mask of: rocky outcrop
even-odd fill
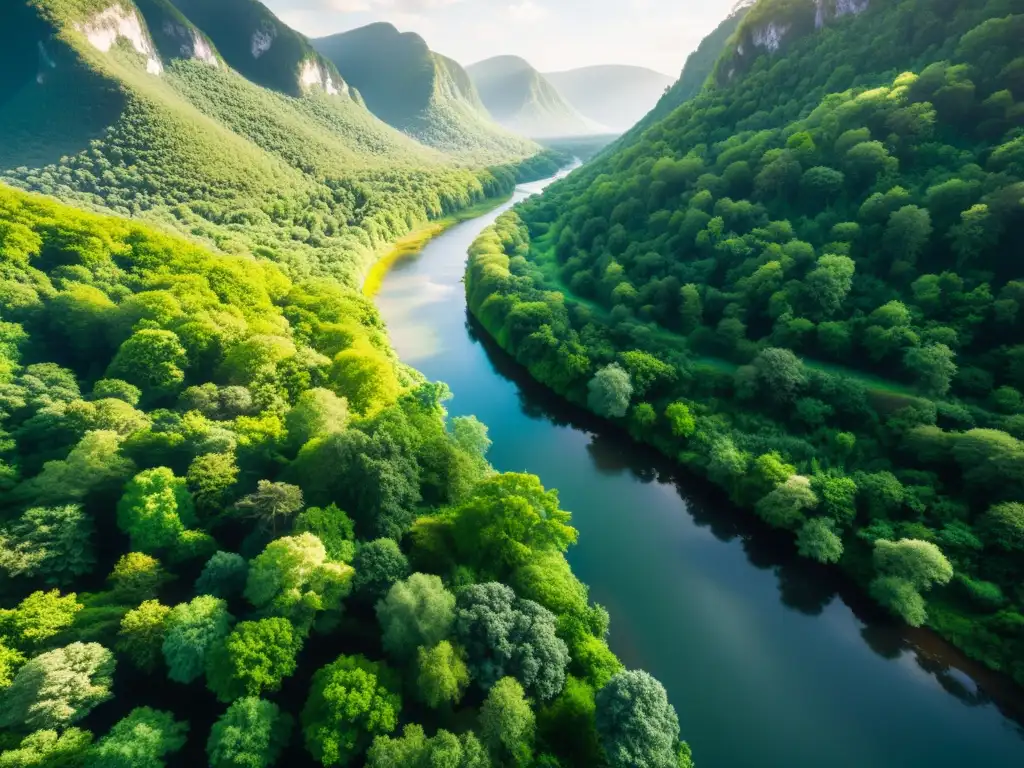
[[[816,0],[816,28],[820,29],[833,20],[847,15],[858,15],[868,9],[870,5],[870,0]]]
[[[146,57],[146,68],[149,73],[157,75],[162,73],[163,67],[143,22],[135,9],[130,10],[119,4],[115,4],[79,25],[78,29],[94,47],[104,53],[108,53],[117,41],[122,39],[128,41],[134,50]]]
[[[196,60],[215,67],[219,65],[219,61],[210,43],[194,28],[168,20],[163,23],[161,31],[165,37],[174,40],[178,47],[178,55],[182,58]]]

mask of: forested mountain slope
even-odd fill
[[[11,39],[27,36],[34,51],[15,72],[21,85],[0,104],[0,178],[20,186],[162,222],[228,250],[256,245],[293,269],[355,281],[379,248],[428,218],[440,216],[492,194],[511,189],[517,173],[547,172],[556,163],[544,153],[522,163],[522,155],[508,155],[509,169],[496,162],[473,168],[420,144],[379,121],[352,95],[334,68],[293,31],[261,34],[240,21],[234,41],[228,16],[218,16],[205,4],[206,29],[194,26],[165,0],[66,3],[61,0],[33,0],[2,33]],[[225,64],[227,57],[274,86],[273,90],[258,86]],[[267,69],[258,63],[276,59],[280,66]],[[259,53],[251,67],[244,61]]]
[[[928,623],[974,656],[1024,682],[1024,364],[1024,288],[1019,235],[1024,223],[1024,4],[1019,0],[856,0],[761,0],[746,14],[716,66],[708,89],[512,213],[476,245],[466,280],[471,309],[494,336],[542,381],[708,476],[770,525],[793,532],[801,554],[846,568],[885,607],[912,624]]]
[[[430,50],[424,40],[414,33],[401,33],[391,24],[380,23],[312,41],[313,46],[336,66],[346,81],[358,90],[370,110],[381,119],[425,144],[465,158],[482,162],[504,162],[537,154],[541,150],[533,142],[509,132],[491,119],[468,75],[458,63]]]
[[[500,124],[517,133],[536,138],[563,137],[609,132],[608,128],[582,116],[565,100],[558,90],[525,60],[514,56],[498,56],[467,67],[468,72],[487,110]]]
[[[601,65],[560,72],[544,73],[544,78],[553,85],[579,113],[613,131],[622,132],[627,130],[648,113],[673,83],[672,77],[643,67],[619,65]]]

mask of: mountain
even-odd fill
[[[466,69],[486,108],[501,125],[520,134],[536,138],[559,137],[611,132],[608,128],[583,116],[572,107],[552,84],[526,61],[516,56],[499,56],[471,65]]]
[[[410,227],[478,201],[486,194],[510,189],[518,175],[544,173],[556,166],[549,153],[520,144],[503,153],[495,146],[484,161],[471,162],[426,147],[375,118],[332,65],[303,38],[253,0],[227,0],[221,3],[156,0],[37,0],[17,7],[13,23],[1,27],[10,68],[0,108],[0,180],[86,205],[160,222],[225,249],[256,247],[298,272],[327,272],[352,285],[380,246],[406,233]]]
[[[391,24],[380,23],[312,41],[313,47],[335,66],[347,82],[358,90],[370,110],[381,119],[427,145],[455,154],[484,161],[507,161],[509,157],[527,157],[540,151],[537,145],[501,127],[490,117],[468,75],[460,64],[430,50],[425,41],[415,33],[401,33]]]
[[[617,132],[624,132],[646,115],[673,83],[673,79],[666,75],[643,67],[619,65],[605,65],[581,68],[562,72],[544,73],[543,77],[555,87],[580,114]]]
[[[688,65],[693,75],[650,120],[597,158],[498,220],[471,250],[465,285],[470,309],[495,340],[538,379],[567,398],[613,421],[720,486],[732,500],[793,539],[800,556],[842,568],[883,608],[915,627],[926,623],[972,656],[1024,683],[1024,504],[1024,281],[1019,242],[1024,222],[1024,0],[818,0],[759,0],[740,18],[730,17]]]

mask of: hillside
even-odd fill
[[[466,69],[486,108],[498,123],[517,133],[534,138],[562,137],[610,132],[608,128],[582,116],[564,99],[557,89],[526,61],[515,56],[499,56],[474,64]]]
[[[470,308],[492,335],[542,382],[710,478],[768,525],[790,533],[801,555],[845,569],[880,605],[911,625],[928,624],[970,654],[1024,683],[1024,592],[1024,284],[1018,235],[1024,223],[1024,0],[951,0],[938,15],[931,0],[759,0],[739,22],[701,89],[692,98],[508,215],[475,245],[465,281]],[[701,76],[727,28],[720,28],[701,55]]]
[[[412,33],[400,33],[392,24],[381,23],[311,41],[314,48],[335,65],[345,80],[358,90],[370,110],[381,119],[425,144],[455,155],[480,162],[508,162],[510,158],[528,157],[540,151],[537,145],[504,129],[491,119],[465,70],[456,62],[431,51],[421,37]]]
[[[204,2],[199,12],[206,26],[198,25],[167,0],[66,3],[61,0],[40,0],[37,11],[22,11],[17,30],[5,26],[4,35],[31,39],[16,70],[20,84],[0,105],[0,178],[16,185],[159,222],[226,250],[255,246],[297,271],[329,273],[353,285],[380,248],[422,223],[511,188],[518,173],[545,173],[556,164],[542,153],[524,163],[521,151],[471,168],[412,140],[374,117],[351,93],[330,62],[323,61],[304,39],[249,2],[228,9],[251,22],[233,26]],[[274,88],[260,87],[229,65],[231,60]],[[272,39],[269,48],[253,60],[251,42]],[[277,31],[262,38],[251,30],[272,23]]]
[[[606,65],[581,68],[562,72],[544,73],[543,77],[555,87],[568,103],[584,116],[616,132],[623,132],[629,129],[649,112],[673,83],[673,79],[667,75],[642,67],[618,65]]]

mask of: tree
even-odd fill
[[[564,552],[577,538],[578,532],[569,525],[571,515],[560,508],[557,492],[545,490],[538,477],[528,474],[504,473],[489,478],[478,485],[468,499],[449,513],[454,541],[461,561],[478,569],[481,573],[501,577],[527,562],[539,553]]]
[[[329,559],[336,562],[351,563],[355,555],[355,527],[351,518],[333,503],[323,508],[311,507],[304,510],[296,517],[293,527],[295,533],[309,532],[320,539],[324,546]]]
[[[207,744],[207,754],[211,768],[269,768],[275,764],[288,743],[293,725],[292,718],[274,703],[253,697],[246,697],[237,700],[230,705],[227,710],[213,725]]]
[[[588,384],[588,406],[600,416],[620,418],[626,414],[633,391],[633,387],[630,381],[629,374],[617,364],[612,364],[599,370]]]
[[[228,612],[225,601],[209,596],[198,596],[188,603],[180,604],[172,608],[167,618],[166,631],[162,649],[170,680],[186,684],[197,679],[205,670],[207,656],[214,647],[228,635],[233,618]]]
[[[121,621],[116,650],[125,656],[139,669],[146,672],[153,672],[162,659],[162,648],[171,609],[155,600],[147,600],[134,609],[128,612]]]
[[[336,432],[344,431],[349,420],[348,402],[331,391],[323,388],[314,388],[302,392],[295,404],[288,413],[285,419],[289,442],[296,451],[311,439]]]
[[[383,664],[369,661],[364,656],[340,656],[336,661],[318,670],[314,676],[310,693],[302,713],[302,725],[307,748],[316,760],[326,766],[348,764],[365,750],[375,736],[392,733],[397,726],[401,703],[398,677]]]
[[[680,315],[681,329],[684,334],[689,334],[701,325],[703,321],[703,306],[698,287],[693,284],[687,284],[680,289]]]
[[[47,592],[37,591],[24,598],[16,609],[0,609],[0,638],[6,636],[10,644],[25,652],[37,650],[47,641],[72,625],[76,615],[84,607],[78,602],[75,592],[62,597],[58,589]]]
[[[564,689],[559,696],[539,710],[537,715],[538,731],[541,742],[549,745],[559,755],[576,764],[591,766],[601,765],[604,760],[595,725],[596,704],[594,688],[585,681],[569,676]]]
[[[615,675],[596,695],[596,725],[600,742],[611,768],[674,768],[678,767],[679,725],[677,715],[660,683],[644,671],[625,671]]]
[[[188,730],[188,723],[176,721],[172,713],[139,706],[113,726],[108,734],[99,740],[88,755],[88,765],[92,768],[162,768],[166,765],[165,757],[178,751],[184,747]]]
[[[521,686],[513,677],[503,677],[493,685],[480,711],[480,723],[482,740],[496,760],[518,766],[529,766],[532,759],[535,734],[535,718]]]
[[[668,420],[673,436],[687,438],[693,435],[696,428],[696,423],[689,408],[685,403],[679,402],[675,402],[666,407],[665,415]]]
[[[282,680],[294,673],[297,665],[296,658],[302,644],[302,639],[287,619],[273,617],[259,620],[239,623],[225,639],[211,650],[207,657],[207,676],[208,686],[222,702],[229,702],[243,696],[257,696],[265,691],[272,692],[279,690]]]
[[[366,765],[370,768],[457,768],[490,768],[491,764],[484,749],[472,732],[468,732],[458,737],[442,729],[433,738],[427,738],[421,725],[411,724],[405,726],[402,737],[377,736],[368,753]]]
[[[551,612],[530,600],[518,599],[512,589],[502,583],[491,583],[466,586],[458,595],[454,635],[467,653],[467,663],[475,684],[487,691],[500,679],[507,676],[515,677],[531,696],[541,700],[548,700],[556,696],[563,686],[569,657],[567,646],[556,634],[556,618]]]
[[[436,709],[446,705],[457,705],[470,681],[468,668],[462,658],[462,652],[447,640],[443,640],[431,647],[422,646],[418,649],[416,686],[421,699],[430,707]]]
[[[933,229],[929,212],[915,205],[907,205],[892,214],[885,231],[884,240],[886,248],[895,259],[913,264],[927,244],[931,236]]]
[[[218,551],[205,564],[202,572],[196,582],[195,593],[202,595],[210,595],[224,599],[230,599],[243,593],[246,585],[249,569],[249,564],[240,554]]]
[[[259,480],[256,492],[248,495],[235,504],[236,513],[243,517],[254,520],[261,529],[275,533],[280,529],[286,527],[288,522],[303,508],[304,504],[302,491],[298,486],[264,480]]]
[[[160,329],[143,329],[135,332],[120,347],[107,371],[107,376],[121,379],[146,391],[159,394],[172,392],[180,386],[184,379],[184,369],[187,365],[187,354],[177,335],[171,331]]]
[[[935,397],[944,397],[949,391],[951,382],[957,371],[957,367],[954,361],[956,354],[945,344],[936,343],[920,347],[912,347],[905,352],[904,361],[907,368],[913,373],[922,392],[927,395]]]
[[[802,362],[790,349],[768,348],[761,351],[752,363],[756,371],[758,380],[763,390],[770,396],[782,402],[794,400],[798,391],[806,384],[806,376]]]
[[[811,488],[810,480],[805,476],[794,475],[757,502],[756,512],[763,520],[774,527],[792,530],[799,528],[805,521],[805,511],[817,505],[818,500]]]
[[[233,490],[237,481],[239,470],[234,453],[208,453],[196,457],[189,466],[186,477],[187,485],[192,495],[197,511],[204,517],[213,516],[224,511],[231,503]]]
[[[915,627],[922,626],[926,620],[927,614],[924,599],[913,584],[903,579],[892,576],[880,576],[871,582],[869,590],[873,598],[895,615],[901,618],[908,624]]]
[[[5,531],[0,532],[0,566],[12,577],[40,578],[45,584],[64,587],[83,575],[90,574],[96,564],[92,540],[94,528],[91,518],[85,514],[80,504],[55,507],[37,507],[29,509]]]
[[[194,505],[184,479],[175,477],[173,471],[164,466],[139,473],[127,485],[117,508],[118,526],[131,536],[133,548],[143,552],[153,553],[169,549],[177,543],[184,530],[195,523]]]
[[[83,765],[88,751],[92,743],[92,733],[72,726],[61,733],[52,729],[35,731],[22,739],[19,745],[0,754],[0,768],[76,768]]]
[[[911,539],[902,539],[896,542],[879,539],[874,544],[873,562],[877,571],[884,575],[903,579],[917,589],[925,590],[936,584],[945,585],[953,578],[953,568],[938,546],[930,542]]]
[[[112,591],[117,598],[127,603],[142,601],[156,597],[160,589],[173,577],[166,572],[158,560],[148,555],[137,552],[131,552],[119,558],[108,578]]]
[[[290,619],[300,634],[305,635],[310,629],[317,613],[324,611],[337,612],[348,591],[353,569],[347,565],[329,562],[323,544],[312,534],[304,533],[297,536],[283,537],[268,544],[264,551],[252,561],[245,590],[245,598],[263,613]]]
[[[855,262],[847,256],[825,255],[818,260],[817,267],[808,274],[805,280],[805,288],[822,317],[830,317],[839,311],[852,286],[855,269]]]
[[[362,415],[373,415],[397,400],[401,388],[395,373],[393,363],[379,351],[368,346],[361,345],[337,353],[330,374],[331,381],[339,394],[346,398],[350,406]]]
[[[830,521],[822,518],[813,518],[805,523],[799,532],[797,539],[798,550],[800,555],[823,563],[838,563],[843,553],[843,546],[841,538],[836,534]]]
[[[850,525],[855,521],[856,513],[856,498],[858,490],[857,484],[850,478],[837,473],[832,474],[818,474],[811,478],[811,488],[821,504],[821,512],[837,525],[844,526]]]
[[[987,545],[1012,553],[1024,551],[1024,504],[1013,502],[1009,502],[993,506],[980,517],[977,526],[978,532]]]
[[[650,354],[639,350],[631,350],[620,355],[622,366],[626,371],[633,388],[633,394],[641,398],[649,393],[671,385],[676,381],[677,375],[675,368]]]
[[[69,453],[66,459],[46,462],[41,473],[23,484],[17,491],[18,495],[37,505],[52,505],[81,502],[92,492],[118,485],[133,472],[134,464],[119,454],[121,438],[115,431],[89,431]]]
[[[8,646],[5,641],[5,638],[0,637],[0,691],[8,687],[12,682],[18,669],[25,663],[26,657],[22,652]]]
[[[407,579],[394,584],[383,600],[377,603],[376,610],[382,631],[382,642],[385,650],[399,659],[411,659],[420,646],[434,646],[449,635],[454,618],[455,596],[445,589],[441,579],[434,575],[415,573]]]
[[[473,416],[464,416],[451,419],[451,434],[460,448],[472,456],[477,457],[483,460],[492,444],[488,436],[488,427]]]
[[[1004,497],[1019,492],[1024,486],[1024,443],[1002,431],[990,429],[973,429],[958,436],[953,444],[953,456],[962,469],[965,480],[977,490]]]
[[[359,548],[353,563],[355,574],[353,581],[353,588],[357,595],[372,603],[385,595],[395,583],[409,575],[409,562],[393,539],[381,538],[363,545]]]
[[[95,643],[74,643],[42,654],[31,659],[20,668],[10,686],[0,694],[0,727],[24,726],[29,729],[61,729],[84,718],[92,709],[110,698],[115,659],[109,650]]]

